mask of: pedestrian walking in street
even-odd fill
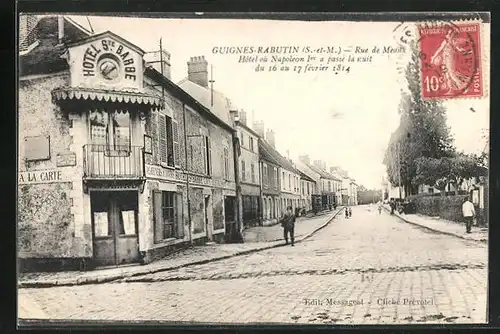
[[[345,218],[349,218],[349,212],[347,206],[345,209]]]
[[[291,246],[294,246],[294,230],[295,222],[296,218],[294,214],[291,206],[289,206],[282,219],[281,226],[283,227],[284,231],[284,238],[287,245],[288,243],[288,236],[290,236]]]
[[[470,197],[468,196],[467,196],[462,206],[462,211],[466,227],[466,233],[471,233],[472,223],[473,225],[473,220],[475,217],[475,211],[473,203],[470,201]]]
[[[352,215],[352,210],[353,209],[349,208],[349,217],[353,216]]]
[[[379,216],[381,213],[382,209],[382,205],[380,204],[379,204],[378,208]]]

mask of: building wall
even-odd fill
[[[18,240],[20,247],[20,257],[68,258],[73,257],[90,257],[92,253],[92,244],[90,224],[84,224],[84,200],[82,194],[82,146],[79,141],[86,138],[85,118],[77,114],[69,115],[58,106],[52,103],[51,91],[55,88],[69,84],[69,73],[60,73],[33,79],[21,78],[19,85],[19,116],[18,165],[20,176],[30,174],[38,177],[38,183],[21,181],[18,190]],[[30,162],[25,161],[25,138],[32,136],[50,136],[50,159],[42,161]],[[61,176],[60,182],[51,183],[41,180],[41,171],[52,171]]]
[[[241,173],[241,183],[256,186],[260,186],[259,160],[258,137],[254,135],[249,131],[240,126],[237,129],[240,140],[241,154],[239,158],[240,169]],[[254,167],[254,178],[252,181],[251,169],[252,163]],[[242,166],[242,160],[245,164],[245,175],[243,175]],[[252,138],[253,146],[253,150],[250,144],[251,140]],[[247,194],[243,192],[243,196]]]
[[[158,165],[162,168],[172,170],[177,169],[177,173],[181,173],[186,166],[185,146],[187,147],[188,167],[191,172],[199,176],[198,179],[204,179],[204,185],[190,183],[189,193],[192,225],[194,239],[205,237],[207,232],[204,219],[205,215],[205,196],[210,196],[208,211],[209,229],[210,234],[224,232],[225,224],[224,195],[235,196],[235,185],[233,141],[231,132],[208,120],[199,113],[189,106],[185,105],[179,100],[172,96],[165,88],[164,95],[167,105],[165,114],[175,120],[178,124],[179,158],[179,169],[161,165],[159,161],[159,152],[158,115],[161,111],[155,111],[151,113],[150,117],[146,117],[145,126],[145,132],[152,137],[153,147],[153,155],[146,155],[146,164]],[[207,135],[210,139],[211,156],[210,175],[205,175],[203,147],[201,143],[202,137],[188,137],[186,146],[184,134],[184,108],[186,108],[186,134],[190,136]],[[185,187],[183,187],[185,202],[183,208],[184,215],[185,233],[184,241],[188,240],[189,230],[189,224],[187,202],[187,193]],[[228,153],[228,177],[224,177],[224,147]],[[146,91],[158,93],[158,89],[152,87],[154,83],[147,79]],[[179,185],[186,185],[184,180],[176,180]],[[191,145],[194,150],[191,156]]]

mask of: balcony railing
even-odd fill
[[[89,179],[143,179],[145,175],[143,147],[139,146],[115,146],[90,144],[83,147],[84,161],[84,178]]]

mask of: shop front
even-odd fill
[[[143,139],[145,118],[154,110],[161,108],[163,103],[160,97],[144,93],[143,84],[143,51],[112,33],[108,32],[90,37],[68,46],[66,57],[70,66],[70,84],[52,90],[52,96],[54,101],[71,122],[70,136],[77,159],[78,171],[81,186],[73,187],[73,191],[81,191],[80,195],[73,199],[74,218],[81,221],[75,225],[85,229],[90,229],[87,242],[91,242],[91,266],[107,266],[141,262],[140,235],[148,229],[140,206],[146,182]]]

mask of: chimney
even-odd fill
[[[299,155],[299,160],[303,163],[307,165],[310,165],[310,159],[309,155],[301,155],[300,157]]]
[[[171,79],[171,64],[170,62],[171,54],[164,49],[156,51],[148,52],[144,55],[144,60],[147,66],[152,66],[156,70],[161,73],[163,73],[164,77]]]
[[[208,63],[203,56],[198,56],[196,57],[191,57],[187,63],[188,67],[188,80],[201,86],[208,88]]]
[[[319,160],[314,160],[313,165],[322,170],[325,170],[325,163],[323,161]]]
[[[242,124],[246,125],[247,123],[247,115],[245,111],[241,110],[239,113],[239,120]]]
[[[262,121],[257,121],[253,123],[253,130],[263,139],[265,139],[264,132],[264,122]]]
[[[64,33],[64,18],[62,15],[58,15],[58,43],[61,44],[63,43]]]
[[[235,125],[237,124],[235,124],[238,119],[238,111],[233,109],[230,109],[229,111],[230,117],[232,121],[233,127],[237,126]]]
[[[275,134],[273,130],[272,129],[268,129],[266,132],[266,140],[274,149],[275,147]]]

